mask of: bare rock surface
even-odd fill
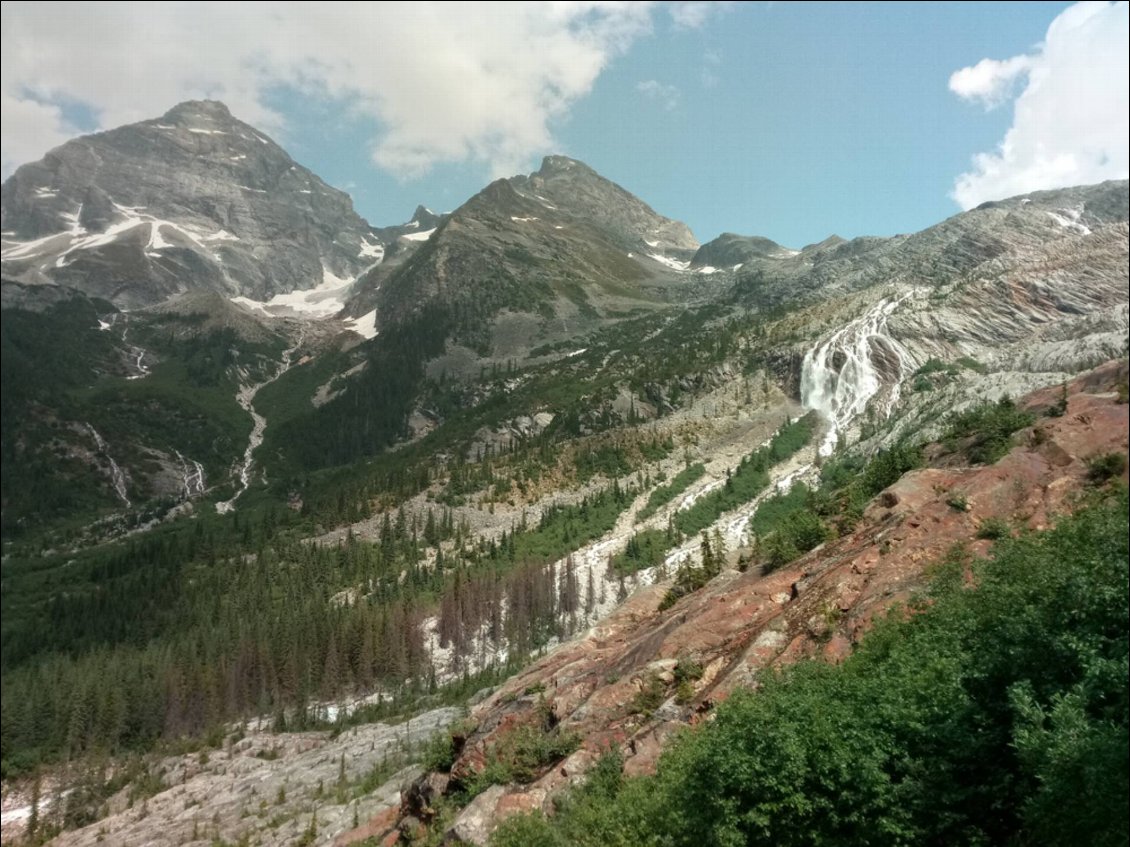
[[[414,762],[425,743],[459,718],[460,710],[451,707],[433,710],[399,724],[369,724],[347,729],[337,735],[327,732],[286,733],[254,732],[218,751],[166,758],[151,765],[151,773],[163,786],[152,796],[129,804],[125,796],[110,798],[107,816],[87,827],[61,834],[49,843],[62,847],[110,844],[120,847],[173,847],[180,844],[206,847],[220,839],[235,844],[243,838],[266,847],[285,847],[312,833],[310,845],[345,845],[386,834],[398,824],[401,788],[423,772]],[[41,812],[41,821],[51,812]]]

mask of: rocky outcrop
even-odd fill
[[[169,757],[150,766],[152,777],[161,787],[144,801],[132,802],[127,789],[107,802],[109,814],[85,828],[65,832],[49,842],[56,847],[84,847],[101,843],[126,847],[171,847],[194,843],[253,843],[283,847],[297,843],[343,847],[373,838],[380,844],[392,844],[399,838],[401,787],[414,781],[422,772],[413,762],[422,746],[458,718],[459,709],[444,708],[421,714],[400,725],[368,724],[339,732],[278,733],[254,730],[218,751]],[[49,797],[40,807],[40,823],[52,820],[53,802]],[[376,790],[361,788],[383,774]]]
[[[381,244],[366,222],[354,212],[350,198],[302,167],[263,133],[233,117],[223,103],[196,100],[178,105],[162,117],[75,139],[49,152],[42,160],[20,167],[2,186],[4,277],[26,285],[67,286],[130,308],[158,302],[185,291],[202,289],[265,300],[276,294],[316,287],[328,277],[352,278],[379,259]]]
[[[664,611],[658,610],[666,585],[645,587],[585,636],[561,646],[506,683],[471,712],[476,725],[451,773],[456,776],[481,770],[493,744],[536,710],[552,709],[561,730],[578,733],[584,747],[528,785],[497,786],[475,799],[448,831],[449,841],[482,845],[499,820],[514,812],[536,809],[552,814],[554,793],[581,776],[601,751],[612,746],[624,752],[626,773],[652,772],[667,740],[680,727],[697,722],[737,688],[755,686],[761,671],[809,656],[836,662],[846,656],[875,618],[924,587],[926,569],[959,542],[976,554],[987,554],[992,542],[977,539],[980,525],[1000,520],[1017,529],[1042,530],[1073,505],[1079,493],[1088,486],[1088,460],[1099,454],[1128,451],[1128,407],[1117,392],[1124,391],[1129,369],[1123,359],[1076,379],[1068,387],[1067,408],[1060,417],[1040,417],[1035,425],[1015,435],[1018,445],[994,466],[968,467],[934,447],[931,466],[907,474],[871,502],[856,529],[767,576],[729,571]],[[1045,389],[1026,397],[1025,406],[1046,411],[1060,399],[1059,389]]]

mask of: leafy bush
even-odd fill
[[[1112,478],[1120,477],[1127,469],[1127,458],[1125,454],[1112,452],[1092,457],[1088,462],[1088,479],[1095,484],[1101,484]]]
[[[450,732],[445,731],[433,736],[426,745],[423,752],[422,764],[428,771],[436,771],[449,772],[457,759],[458,753],[454,738]]]
[[[1007,537],[1010,533],[1010,529],[1007,522],[998,518],[987,518],[979,526],[977,532],[977,538],[988,540],[998,540]]]
[[[649,674],[642,682],[639,690],[629,706],[629,712],[649,717],[663,702],[666,698],[666,687],[656,674]]]
[[[1031,425],[1036,418],[1033,414],[1019,409],[1011,399],[1004,397],[996,403],[987,403],[951,416],[944,438],[955,449],[958,441],[967,441],[965,448],[971,461],[976,463],[991,464],[1003,456],[1010,447],[1012,434],[1018,430]]]

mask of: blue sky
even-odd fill
[[[304,165],[353,195],[358,211],[377,226],[403,221],[419,202],[441,212],[458,206],[495,176],[535,169],[544,153],[559,152],[581,159],[666,214],[686,221],[703,242],[725,231],[763,235],[795,248],[835,233],[846,236],[917,231],[981,200],[1061,184],[1127,176],[1127,4],[1007,3],[926,4],[692,3],[613,5],[490,5],[272,4],[268,6],[156,4],[144,24],[128,5],[96,5],[61,27],[57,8],[4,4],[4,173],[79,131],[158,115],[181,99],[206,95],[226,100],[237,116],[264,127]]]

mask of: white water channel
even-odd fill
[[[128,496],[125,474],[109,452],[108,445],[104,439],[90,423],[84,423],[86,428],[94,440],[97,448],[98,455],[102,456],[109,464],[111,482],[115,491],[126,507],[131,507],[131,502]]]
[[[235,503],[248,488],[250,484],[254,452],[262,442],[267,423],[266,419],[255,410],[253,403],[255,397],[260,390],[275,381],[290,369],[293,355],[301,346],[304,340],[305,330],[301,329],[295,345],[283,351],[280,366],[272,376],[262,382],[242,385],[236,396],[237,401],[252,417],[253,427],[241,462],[238,467],[239,487],[231,499],[216,504],[216,511],[221,514],[231,512],[234,508]]]
[[[904,346],[889,334],[887,327],[890,316],[909,295],[881,300],[861,315],[816,344],[804,357],[801,378],[801,400],[805,408],[819,411],[830,425],[818,452],[824,456],[831,455],[841,434],[847,434],[875,400],[874,412],[881,416],[888,415],[898,401],[900,383],[912,361]],[[898,371],[893,373],[881,371],[881,366]]]
[[[186,458],[179,451],[175,451],[181,466],[185,500],[203,494],[206,487],[206,479],[203,466],[198,461]]]
[[[116,325],[120,315],[123,319],[123,327],[121,337],[122,344],[128,348],[128,355],[134,371],[125,378],[132,380],[140,379],[149,375],[150,369],[144,362],[147,352],[144,348],[128,343],[129,318],[125,311],[108,314],[108,319],[98,318],[98,329],[102,331],[111,331]]]

